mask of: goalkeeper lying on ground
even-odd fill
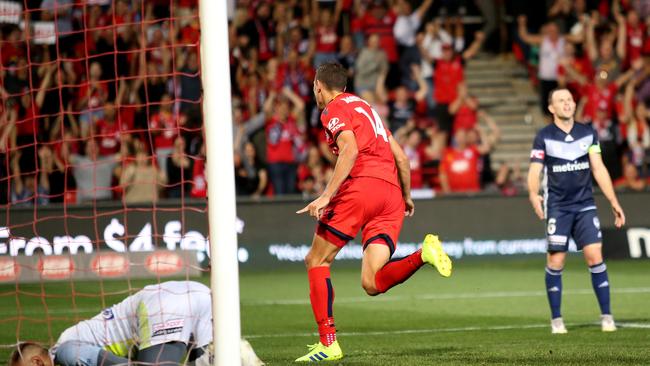
[[[38,344],[29,342],[21,343],[11,357],[9,366],[51,366],[55,364],[65,366],[111,366],[121,364],[127,364],[130,360],[151,365],[165,364],[169,365],[182,363],[186,360],[205,365],[211,364],[212,323],[210,289],[201,283],[190,281],[170,281],[145,287],[136,293],[88,320],[83,321],[65,330],[56,343],[49,351]],[[248,343],[242,340],[242,366],[263,365]]]

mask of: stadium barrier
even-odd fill
[[[11,207],[5,226],[0,226],[0,257],[28,257],[36,254],[57,255],[82,253],[91,256],[99,251],[119,253],[151,252],[160,249],[194,251],[200,264],[207,264],[206,251],[208,247],[205,201],[189,201],[182,206],[176,201],[161,201],[155,206],[123,207],[120,202],[91,206],[67,206],[65,216],[60,206],[53,205],[43,206],[38,209]],[[535,218],[526,197],[522,196],[505,198],[496,196],[479,195],[471,197],[456,196],[416,201],[416,215],[405,220],[396,256],[405,255],[415,250],[423,236],[429,232],[439,233],[444,241],[445,248],[455,259],[488,256],[537,255],[545,252],[544,224]],[[300,266],[312,239],[315,221],[306,215],[296,215],[295,211],[306,204],[300,200],[276,200],[263,202],[243,201],[238,202],[239,261],[241,269],[272,269],[290,265]],[[629,221],[623,230],[613,229],[613,219],[603,197],[597,197],[605,242],[604,251],[607,258],[650,258],[650,195],[646,193],[625,193],[618,196]],[[338,265],[356,264],[363,254],[358,236],[354,242],[344,248],[338,256]]]
[[[101,251],[95,254],[77,253],[73,255],[21,255],[13,257],[9,256],[0,257],[0,282],[25,283],[46,281],[79,280],[116,279],[159,278],[184,276],[195,277],[201,275],[201,268],[197,260],[196,252],[183,250],[177,251],[159,250],[148,252],[117,253],[110,251]]]

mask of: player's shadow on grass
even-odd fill
[[[648,325],[650,325],[650,318],[616,318],[615,320],[617,324],[620,323],[624,325],[624,323],[644,323]]]

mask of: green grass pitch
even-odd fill
[[[443,279],[430,268],[424,268],[407,282],[378,297],[367,297],[360,286],[360,269],[333,268],[332,273],[336,299],[334,308],[340,343],[346,356],[340,364],[351,365],[644,365],[650,364],[650,261],[610,261],[608,265],[612,292],[612,309],[620,327],[618,332],[605,334],[600,331],[598,306],[592,290],[587,267],[578,255],[572,255],[564,272],[563,315],[569,331],[567,335],[550,335],[549,314],[543,280],[543,257],[456,261],[452,278]],[[287,365],[307,351],[305,345],[316,342],[315,326],[308,301],[307,273],[297,270],[241,274],[242,330],[260,357],[270,365]],[[4,364],[9,352],[7,345],[15,343],[17,338],[49,342],[74,321],[95,315],[101,308],[125,298],[129,285],[126,281],[103,281],[105,282],[51,283],[18,286],[21,293],[17,298],[15,285],[0,285],[0,356]],[[152,281],[130,281],[131,288],[138,288]],[[107,295],[102,298],[95,296],[101,291]],[[48,295],[44,300],[40,295],[43,291]]]

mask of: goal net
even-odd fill
[[[0,329],[0,356],[4,361],[19,341],[36,341],[48,346],[56,341],[61,331],[83,319],[88,318],[149,284],[173,278],[209,282],[204,273],[208,243],[206,197],[207,192],[205,146],[202,125],[198,0],[153,1],[111,0],[76,1],[72,0],[0,0]]]

